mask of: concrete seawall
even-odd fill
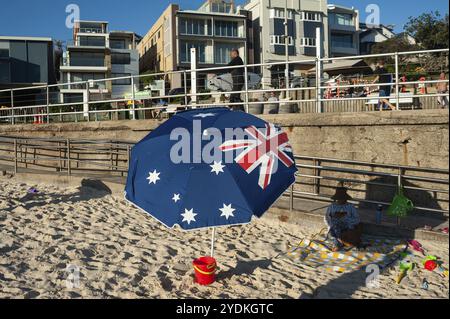
[[[299,114],[291,114],[271,116],[261,116],[266,120],[277,124],[286,129],[290,137],[295,153],[301,155],[324,157],[371,162],[382,164],[398,164],[412,166],[436,168],[448,168],[449,156],[449,110],[423,110],[419,111],[351,113]],[[45,138],[49,137],[122,140],[136,142],[160,125],[164,121],[158,120],[144,120],[142,121],[127,121],[34,125],[0,126],[0,136],[40,137]]]

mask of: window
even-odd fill
[[[230,55],[231,51],[236,47],[232,44],[226,43],[216,43],[215,48],[214,57],[215,61],[214,62],[218,64],[227,64],[231,61]]]
[[[191,63],[191,58],[190,60],[191,54],[190,49],[192,48],[196,48],[198,56],[198,61],[202,63],[206,63],[206,44],[201,42],[189,42],[181,41],[180,44],[180,62],[185,63]]]
[[[161,33],[162,32],[158,31],[157,38],[160,39]]]
[[[10,64],[8,61],[4,61],[0,60],[0,83],[10,83],[11,81],[10,68]]]
[[[281,35],[273,35],[271,36],[270,37],[270,44],[273,45],[285,45],[284,38],[285,40],[285,36]],[[288,44],[289,46],[293,46],[294,44],[294,40],[292,36],[288,36],[287,38],[288,40]]]
[[[111,58],[111,63],[114,64],[126,65],[131,63],[131,58],[129,53],[112,53]]]
[[[100,80],[105,79],[105,74],[99,73],[72,73],[71,76],[71,82],[86,82],[92,80]],[[101,81],[97,81],[99,82],[94,82],[90,84],[90,88],[101,89],[105,89],[106,87],[106,83]],[[72,84],[71,87],[73,89],[85,89],[87,84],[83,83],[79,83],[77,84]]]
[[[110,39],[110,47],[113,49],[126,49],[126,43],[125,39]]]
[[[89,66],[104,67],[105,65],[105,57],[104,53],[84,52],[74,52],[70,53],[70,65],[73,66]]]
[[[106,43],[105,37],[96,37],[80,36],[79,38],[79,42],[80,46],[84,46],[101,47],[105,47],[105,43]]]
[[[231,13],[231,10],[232,8],[230,3],[224,3],[226,2],[218,3],[214,3],[214,1],[211,5],[211,12],[226,13]]]
[[[215,36],[228,37],[238,37],[238,23],[234,21],[217,21],[216,19],[215,24]]]
[[[180,18],[179,23],[179,33],[183,35],[205,35],[205,20],[201,19],[196,19]]]
[[[316,47],[316,39],[314,38],[300,38],[300,46],[305,47]]]
[[[354,48],[353,37],[353,35],[351,34],[332,34],[331,37],[331,41],[332,47],[349,48]]]
[[[303,21],[321,22],[321,14],[317,12],[311,12],[304,11],[300,12],[300,20]]]
[[[131,74],[127,73],[112,73],[111,76],[113,78],[125,77],[129,77],[129,78],[114,80],[112,82],[113,85],[131,85]]]
[[[330,19],[333,24],[337,24],[343,26],[355,26],[353,16],[352,14],[336,13],[332,13],[331,15],[330,13]]]
[[[9,58],[9,49],[1,49],[0,47],[0,58]]]
[[[277,8],[274,8],[270,9],[270,18],[285,18],[285,9]],[[287,9],[288,14],[287,18],[289,19],[293,19],[293,10]]]

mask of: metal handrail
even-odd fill
[[[347,101],[377,100],[379,105],[380,100],[387,99],[393,100],[399,110],[402,98],[399,94],[399,85],[428,85],[442,83],[448,84],[449,80],[433,80],[400,82],[399,65],[398,56],[434,54],[439,53],[448,54],[449,49],[439,49],[437,50],[426,50],[350,56],[344,57],[331,57],[298,59],[289,61],[249,64],[236,67],[245,69],[244,73],[248,75],[249,69],[309,63],[317,65],[324,62],[381,57],[395,57],[395,76],[393,81],[388,83],[366,84],[336,84],[333,89],[359,88],[370,86],[380,86],[384,85],[395,86],[395,93],[389,97],[370,96],[364,97],[352,96],[324,98],[322,91],[330,88],[323,85],[325,81],[320,74],[315,86],[293,88],[291,87],[270,89],[248,88],[248,76],[245,76],[245,89],[228,93],[245,94],[245,103],[226,102],[216,103],[201,102],[193,105],[187,105],[188,98],[208,96],[212,93],[188,93],[186,76],[193,73],[226,71],[235,67],[227,66],[208,68],[198,68],[190,70],[180,70],[161,72],[153,74],[146,74],[76,82],[35,86],[31,87],[0,90],[0,93],[10,92],[9,107],[0,110],[0,119],[16,124],[16,119],[21,119],[25,121],[29,118],[44,117],[49,124],[50,118],[61,117],[69,115],[76,116],[81,115],[89,121],[89,115],[97,115],[101,113],[116,114],[122,112],[129,112],[134,120],[136,111],[144,111],[165,110],[165,107],[152,106],[141,108],[136,106],[136,101],[152,101],[160,99],[177,98],[184,98],[186,107],[231,106],[246,105],[246,112],[250,105],[287,104],[316,103],[314,111],[320,113],[328,110],[323,107],[324,103]],[[55,90],[61,87],[65,88],[71,85],[84,85],[89,96],[91,83],[104,82],[129,79],[131,83],[132,91],[130,97],[113,98],[91,101],[64,103],[53,103],[50,98],[50,94],[59,93]],[[141,80],[150,77],[165,77],[180,74],[184,77],[185,93],[174,96],[164,94],[160,96],[136,96],[135,84],[139,84]],[[40,105],[16,105],[14,95],[30,89],[41,89],[47,92],[46,104]],[[284,92],[289,99],[274,101],[249,101],[249,93]],[[132,105],[128,108],[111,108],[104,110],[94,110],[92,106],[97,104],[112,103],[127,103],[132,101]],[[432,94],[409,94],[406,98],[449,97],[448,93],[437,92]],[[311,92],[311,98],[290,100],[290,92],[299,92],[307,90]],[[65,108],[71,106],[78,106],[87,104],[87,110],[79,111],[51,111],[51,107]],[[366,104],[367,110],[373,110]],[[42,109],[40,113],[35,110]]]
[[[430,168],[390,164],[380,164],[368,162],[323,157],[305,156],[295,156],[299,170],[296,183],[285,195],[290,197],[290,208],[294,210],[294,202],[296,198],[313,199],[329,201],[331,197],[321,192],[321,189],[335,189],[335,185],[324,184],[320,181],[339,182],[347,182],[353,185],[360,185],[384,187],[392,194],[397,187],[402,187],[407,190],[429,192],[447,196],[436,200],[448,206],[448,187],[442,187],[442,184],[448,185],[449,179],[449,170],[441,168]],[[0,136],[0,161],[12,162],[16,173],[23,167],[33,167],[46,173],[51,169],[55,169],[60,172],[66,172],[69,176],[77,172],[83,173],[96,171],[111,175],[118,174],[125,176],[128,170],[131,149],[135,143],[129,141],[115,140],[66,139],[58,138],[34,138],[6,137]],[[438,209],[434,207],[424,207],[420,206],[415,208],[419,211],[439,212],[448,217],[448,209]],[[385,205],[389,205],[390,203],[355,197],[355,203],[367,203]],[[398,183],[373,181],[363,176],[379,177],[388,177],[398,181]],[[363,166],[384,170],[379,172],[353,168],[353,166]],[[300,191],[298,187],[314,187],[314,192]],[[342,177],[340,173],[362,176],[360,179],[354,177],[350,178]],[[425,185],[403,185],[409,181],[423,182]],[[415,176],[413,172],[432,174],[434,176]],[[323,165],[323,163],[332,163],[345,165],[345,167]],[[79,156],[97,154],[98,158],[83,158]],[[349,189],[355,192],[364,192],[365,189]],[[322,176],[323,172],[331,173],[331,176]],[[313,164],[304,164],[305,160]],[[78,166],[85,164],[85,168]],[[308,178],[313,182],[307,182]],[[308,173],[309,169],[313,173]],[[444,175],[439,177],[434,175]]]

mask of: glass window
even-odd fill
[[[112,53],[111,58],[111,63],[114,64],[126,65],[131,63],[131,57],[129,53]]]
[[[190,55],[191,57],[190,49],[192,48],[196,48],[198,56],[198,61],[202,63],[206,63],[206,44],[201,42],[191,42],[181,41],[180,44],[180,61],[183,63],[189,63],[191,62]]]
[[[220,21],[216,20],[215,23],[215,36],[228,37],[238,37],[238,23],[234,21]]]
[[[353,35],[351,34],[333,34],[332,33],[331,38],[332,47],[351,48],[355,47],[354,46],[353,39]]]
[[[315,47],[316,45],[316,39],[314,38],[300,38],[300,46],[305,47]]]
[[[285,18],[285,14],[286,10],[281,8],[273,8],[271,9],[270,10],[270,18]],[[293,10],[289,9],[287,10],[288,14],[287,18],[289,19],[293,19]]]
[[[181,18],[179,21],[179,32],[180,34],[189,35],[205,35],[205,20],[201,19],[193,19]]]
[[[104,53],[84,52],[74,52],[70,53],[70,65],[73,66],[96,66],[101,67],[105,66],[105,62],[104,61],[105,57]]]
[[[104,47],[105,45],[105,38],[103,37],[94,37],[83,36],[79,37],[79,45],[82,46],[87,46]]]
[[[332,22],[332,23],[344,26],[354,26],[354,22],[353,15],[349,14],[339,13],[332,13],[331,15],[330,13],[330,18]]]
[[[113,49],[126,49],[126,43],[125,39],[110,39],[110,47]]]
[[[131,85],[131,78],[131,74],[127,73],[112,73],[111,76],[113,78],[126,77],[130,77],[130,78],[121,79],[112,81],[112,84],[115,85]]]
[[[4,61],[0,60],[0,83],[9,83],[11,82],[10,71],[10,64],[8,61]]]
[[[272,35],[270,38],[270,44],[273,45],[285,45],[284,38],[285,40],[285,36],[279,35]],[[288,36],[288,44],[289,46],[293,46],[294,44],[294,40],[292,36]]]
[[[214,57],[216,65],[217,64],[228,64],[231,60],[230,56],[231,52],[235,47],[233,44],[225,43],[216,43],[215,48]]]
[[[0,48],[0,58],[9,58],[9,49],[4,49]]]
[[[300,14],[300,20],[303,21],[321,22],[321,14],[317,12],[312,12],[302,11]]]

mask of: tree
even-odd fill
[[[377,43],[373,45],[371,50],[371,54],[381,54],[399,52],[413,51],[418,49],[418,46],[410,43],[407,39],[404,34],[401,34],[382,42]],[[394,55],[391,56],[382,57],[385,62],[387,67],[392,69],[393,72],[395,62]],[[377,62],[378,58],[367,58],[366,61],[369,65]],[[408,57],[403,55],[399,57],[400,59],[400,64],[403,65],[406,61]]]
[[[427,50],[449,48],[449,16],[447,13],[443,18],[437,10],[436,12],[425,13],[417,17],[410,17],[408,22],[403,29],[409,34],[414,37],[421,48]]]

